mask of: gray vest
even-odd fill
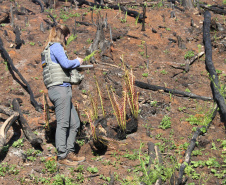
[[[50,54],[50,46],[54,44],[50,42],[45,48],[43,52],[41,53],[42,61],[46,61],[42,64],[43,70],[43,80],[46,87],[48,88],[52,86],[59,85],[63,84],[63,82],[68,82],[72,84],[76,84],[80,83],[84,76],[78,73],[79,72],[75,69],[70,70],[64,69],[58,64],[54,62],[52,62]]]

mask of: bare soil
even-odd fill
[[[21,108],[30,126],[36,134],[44,140],[40,154],[36,155],[34,161],[27,159],[26,152],[30,149],[34,149],[26,139],[18,125],[10,129],[7,138],[8,149],[1,153],[0,184],[57,184],[56,176],[60,174],[65,176],[59,179],[59,184],[64,184],[65,177],[73,179],[75,184],[107,184],[112,173],[115,178],[115,184],[137,184],[136,178],[141,178],[144,172],[135,173],[133,170],[140,164],[139,153],[143,156],[147,155],[147,142],[159,143],[163,158],[174,156],[176,165],[184,162],[186,149],[185,145],[189,143],[194,132],[192,127],[201,127],[196,125],[191,125],[186,119],[191,116],[204,118],[213,107],[213,101],[205,101],[177,96],[159,91],[152,91],[135,87],[139,95],[140,111],[138,119],[138,130],[134,133],[127,135],[127,139],[110,142],[106,152],[99,154],[94,153],[89,144],[79,137],[76,141],[76,150],[79,156],[86,156],[86,161],[82,163],[84,170],[80,172],[64,166],[58,166],[56,171],[52,173],[48,171],[43,160],[53,160],[56,155],[53,136],[51,143],[46,141],[44,126],[44,114],[36,111],[30,102],[30,97],[27,92],[11,75],[4,60],[0,57],[0,85],[1,89],[0,104],[10,107],[13,98],[21,98],[23,102]],[[121,96],[124,84],[123,79],[124,72],[121,59],[122,57],[126,66],[133,69],[136,80],[173,89],[191,92],[198,95],[212,97],[209,77],[205,67],[205,55],[193,63],[187,73],[180,69],[171,66],[184,66],[186,53],[191,50],[195,55],[204,50],[202,29],[204,17],[202,9],[200,13],[197,8],[183,12],[175,8],[175,18],[170,18],[171,7],[157,5],[152,7],[148,7],[145,27],[146,31],[141,31],[142,23],[137,23],[134,17],[127,16],[126,22],[121,21],[125,16],[120,10],[106,9],[94,9],[94,21],[96,20],[98,10],[104,18],[107,14],[108,24],[112,27],[113,36],[117,33],[128,33],[118,38],[103,59],[97,54],[93,69],[80,72],[86,76],[81,84],[73,86],[73,103],[78,102],[81,122],[89,122],[84,111],[90,106],[89,91],[100,104],[96,88],[94,74],[97,78],[102,92],[104,102],[104,107],[107,114],[107,124],[113,126],[118,124],[112,112],[111,104],[107,93],[106,86],[113,86],[117,95]],[[63,9],[65,2],[60,1],[55,10],[45,8],[45,12],[40,13],[40,6],[27,0],[16,1],[18,9],[24,7],[30,10],[35,14],[20,15],[14,19],[14,24],[20,28],[21,36],[25,43],[19,50],[15,48],[15,35],[9,22],[1,23],[0,34],[5,48],[12,59],[14,64],[30,85],[37,102],[43,103],[43,92],[47,93],[42,77],[41,54],[49,33],[48,26],[43,19],[52,20],[48,17],[48,12],[56,16],[57,22],[68,25],[72,31],[74,27],[75,16],[68,16],[77,14],[76,20],[92,23],[90,7],[85,5],[75,10],[74,4],[67,12]],[[225,154],[221,145],[222,141],[225,140],[225,125],[221,121],[219,112],[207,132],[198,138],[198,142],[195,150],[201,149],[202,155],[192,155],[191,161],[206,161],[210,158],[215,158],[221,167],[207,166],[193,168],[199,175],[196,179],[190,175],[185,174],[188,178],[188,183],[201,184],[225,184],[226,172],[221,178],[215,177],[211,169],[215,169],[221,174],[225,168]],[[226,70],[225,37],[226,31],[225,16],[211,12],[212,20],[220,23],[225,31],[211,30],[213,61],[222,85],[226,82]],[[70,43],[67,47],[69,58],[73,59],[78,56],[84,58],[86,49],[90,46],[91,42],[95,37],[96,27],[92,26],[77,25],[77,38]],[[171,117],[171,127],[167,129],[158,128],[164,116]],[[1,11],[9,11],[12,1],[1,1],[0,6]],[[7,172],[2,173],[2,166],[6,166],[6,162],[9,166],[16,165],[18,175],[8,169]],[[12,143],[20,138],[24,138],[23,142],[24,146],[13,148]],[[179,49],[176,36],[180,36],[187,49]],[[209,0],[202,1],[211,5],[215,4],[224,6],[222,0],[213,1]],[[51,126],[55,125],[55,114],[51,111]],[[142,8],[138,6],[128,8],[142,13]],[[0,113],[0,122],[3,123],[8,117]],[[105,29],[105,38],[110,41],[109,29]],[[99,171],[91,173],[88,169],[96,167]],[[45,32],[40,31],[40,23],[44,24]],[[191,18],[196,26],[191,27]],[[167,167],[169,162],[164,161],[163,165]],[[168,179],[162,184],[171,184]],[[173,140],[175,147],[171,148]],[[81,175],[84,180],[78,180]],[[24,24],[27,16],[28,23]],[[98,112],[101,116],[101,107]],[[175,172],[178,176],[178,167]],[[174,39],[175,43],[168,40]],[[46,179],[42,183],[40,179]],[[8,36],[4,35],[7,30]],[[128,157],[133,155],[134,159]]]

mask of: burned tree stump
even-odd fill
[[[218,14],[225,15],[226,14],[226,10],[225,10],[221,8],[219,8],[215,6],[210,6],[203,4],[199,4],[200,7],[205,9],[208,10],[213,11],[213,12]]]
[[[96,24],[97,29],[94,40],[92,44],[90,46],[86,51],[86,55],[88,56],[89,55],[93,52],[100,49],[101,51],[100,55],[102,56],[106,51],[106,50],[110,48],[111,42],[105,39],[105,36],[103,28],[104,28],[106,24],[103,19],[103,17],[102,19],[99,13]],[[91,60],[92,63],[94,63],[96,62],[94,57],[92,57]]]
[[[20,34],[21,36],[19,28],[17,25],[14,30],[14,31],[16,38],[15,39],[16,49],[20,49],[20,47],[23,46],[21,45],[25,43],[24,40],[23,41],[20,37]]]

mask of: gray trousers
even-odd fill
[[[66,157],[69,152],[74,151],[74,144],[78,129],[80,125],[80,121],[77,113],[71,101],[72,97],[72,92],[71,87],[70,87],[53,86],[48,89],[48,94],[51,101],[55,107],[55,111],[57,123],[57,125],[55,137],[55,143],[58,154],[58,159],[62,159]]]

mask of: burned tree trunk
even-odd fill
[[[116,10],[122,9],[121,10],[121,11],[126,12],[127,12],[127,15],[132,17],[137,18],[138,16],[138,21],[141,22],[142,22],[143,18],[143,14],[141,14],[138,12],[133,10],[129,10],[123,6],[114,5],[110,5],[106,6],[105,5],[97,4],[84,0],[77,0],[77,2],[79,2],[78,6],[82,6],[83,4],[94,7],[95,5],[97,9],[98,8],[102,8],[102,9],[106,8],[110,8]]]
[[[205,58],[206,68],[210,75],[211,83],[211,87],[213,95],[214,100],[216,101],[220,109],[221,115],[224,122],[226,122],[226,107],[225,100],[220,91],[219,79],[218,78],[214,65],[212,61],[212,48],[210,35],[210,31],[211,15],[209,11],[207,11],[204,13],[203,32],[203,40],[205,48]]]
[[[3,45],[3,42],[1,38],[0,39],[0,51],[2,58],[6,61],[7,61],[8,66],[12,71],[13,74],[11,75],[14,75],[13,77],[16,78],[15,76],[14,73],[15,71],[26,86],[25,87],[26,89],[24,90],[27,90],[30,95],[30,100],[32,104],[35,108],[37,111],[41,112],[42,110],[41,106],[40,106],[34,98],[34,95],[31,89],[29,84],[28,83],[21,74],[15,67],[12,60],[9,55],[7,51],[5,49]],[[18,82],[18,79],[17,80]]]
[[[22,111],[20,110],[20,106],[18,100],[16,99],[14,99],[12,103],[13,107],[13,110],[18,112],[20,117],[18,121],[26,137],[31,144],[35,146],[39,146],[43,141],[43,140],[35,135],[32,131],[26,120],[23,115]]]

